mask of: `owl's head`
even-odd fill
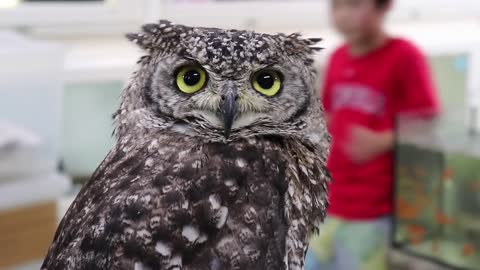
[[[312,55],[319,48],[313,47],[320,39],[302,39],[299,34],[285,35],[281,34],[273,35],[245,31],[190,27],[174,24],[168,21],[161,21],[157,24],[145,24],[140,33],[128,34],[127,37],[147,53],[139,60],[139,67],[131,83],[123,95],[122,105],[116,116],[118,125],[117,130],[128,129],[128,125],[143,129],[167,128],[175,131],[216,140],[267,134],[293,133],[304,128],[312,114],[319,111],[311,107],[318,105],[315,84],[315,76]]]

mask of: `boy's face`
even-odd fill
[[[375,0],[332,0],[332,18],[335,26],[345,37],[349,43],[353,42],[357,42],[368,37],[371,34],[376,32],[381,29],[384,16],[388,9],[388,5],[381,7],[377,5]]]

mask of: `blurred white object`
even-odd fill
[[[0,119],[0,158],[4,154],[2,152],[17,148],[34,147],[39,145],[42,143],[40,138],[32,132],[24,128],[22,128],[14,124]]]
[[[7,210],[48,201],[55,201],[66,193],[71,189],[71,180],[66,176],[53,173],[22,179],[16,179],[19,181],[13,181],[1,183],[0,190],[0,212]]]
[[[45,151],[42,149],[44,145],[40,137],[31,131],[0,119],[0,182],[18,178],[20,178],[48,173],[55,171],[56,163],[52,158],[45,157]]]
[[[62,96],[64,85],[63,79],[64,59],[64,51],[62,46],[48,42],[30,40],[13,32],[0,32],[0,64],[0,120],[13,123],[29,130],[45,142],[43,149],[44,157],[57,161],[60,150],[61,117],[62,107]],[[24,142],[27,137],[23,136]]]

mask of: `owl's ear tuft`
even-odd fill
[[[321,38],[308,38],[304,40],[309,44],[311,50],[316,51],[320,51],[324,49],[324,48],[316,46],[319,43],[324,40]]]
[[[159,32],[160,28],[159,24],[146,24],[142,26],[142,30],[146,33],[154,35]]]
[[[145,50],[149,50],[152,46],[152,37],[150,36],[148,36],[142,33],[128,33],[127,35],[126,33],[126,38],[137,45],[141,48]]]
[[[310,45],[314,45],[324,40],[321,38],[308,38],[306,39],[305,39],[308,44]]]
[[[297,33],[293,33],[285,37],[284,44],[287,49],[293,54],[310,54],[316,51],[320,51],[324,48],[314,46],[323,40],[320,38],[303,38],[301,34]]]
[[[155,49],[166,49],[178,41],[178,37],[180,32],[184,30],[181,25],[176,25],[169,21],[165,20],[161,20],[157,23],[152,23],[143,25],[141,32],[137,33],[130,33],[126,35],[127,39],[138,45],[141,48],[147,51],[151,51]]]

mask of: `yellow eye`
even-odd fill
[[[254,89],[264,95],[270,97],[276,95],[280,90],[282,85],[281,76],[277,71],[266,69],[258,71],[254,74],[252,84]]]
[[[207,75],[205,71],[202,67],[193,65],[194,66],[185,66],[180,68],[177,73],[176,78],[176,83],[179,90],[183,92],[188,94],[192,94],[202,89],[206,85],[207,79]]]

